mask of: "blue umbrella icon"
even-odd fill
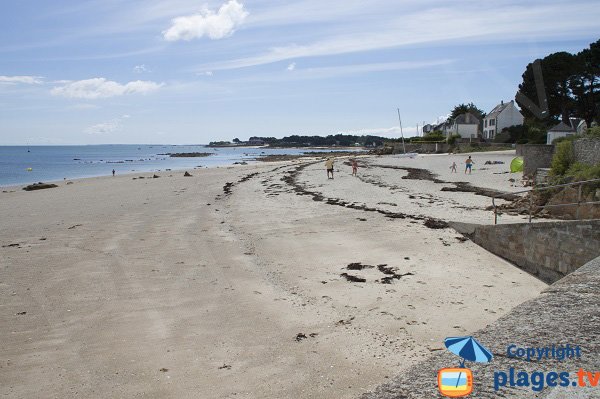
[[[493,357],[492,353],[471,336],[466,336],[464,337],[450,337],[445,339],[444,344],[449,351],[461,357],[462,361],[459,368],[464,368],[464,364],[466,360],[485,363],[489,362]],[[459,373],[456,386],[459,384],[461,373]]]

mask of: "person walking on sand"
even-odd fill
[[[465,168],[465,175],[467,172],[468,171],[470,175],[472,170],[472,164],[473,166],[474,162],[471,157],[470,155],[466,160],[465,163],[466,167]]]
[[[114,178],[115,174],[115,169],[113,169],[112,171],[112,175]]]
[[[351,161],[352,167],[352,174],[353,176],[357,176],[357,172],[358,166],[356,159],[354,159]]]
[[[453,162],[453,163],[450,168],[451,169],[451,173],[457,173],[457,167],[456,162]]]
[[[333,172],[334,163],[332,158],[328,158],[325,165],[326,165],[327,175],[328,179],[334,179]],[[331,178],[330,176],[331,174]]]

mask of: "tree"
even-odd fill
[[[575,104],[575,108],[577,115],[585,119],[589,125],[600,116],[600,39],[597,42],[590,44],[589,49],[585,49],[576,55],[577,59],[576,74],[574,78],[571,82],[571,88],[573,95]]]
[[[477,107],[471,102],[467,104],[460,104],[454,107],[449,118],[451,120],[455,119],[459,115],[469,112],[476,116],[481,122],[487,113]]]
[[[239,138],[234,138],[232,141],[237,144],[237,143],[241,143],[240,142]]]
[[[546,95],[548,101],[549,117],[545,124],[549,125],[560,120],[568,122],[569,117],[583,117],[589,125],[592,121],[600,118],[600,39],[587,48],[575,55],[565,52],[553,53],[540,60]],[[539,104],[533,71],[533,64],[529,63],[522,76],[523,81],[519,86],[519,91],[535,103]],[[526,117],[536,117],[524,105],[517,101]]]

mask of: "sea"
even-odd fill
[[[226,147],[214,148],[203,145],[84,145],[82,146],[0,146],[0,183],[2,187],[40,182],[46,182],[111,175],[113,168],[117,174],[141,172],[159,172],[167,169],[182,170],[203,167],[229,166],[237,162],[246,162],[251,163],[261,156],[290,154],[295,155],[310,152],[332,151],[332,149],[269,148],[259,147]],[[167,153],[188,153],[190,152],[202,152],[214,154],[206,157],[187,158],[171,157]]]

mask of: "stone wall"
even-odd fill
[[[550,168],[551,163],[554,152],[554,145],[538,144],[525,144],[517,146],[517,155],[524,157],[524,175],[529,176],[534,175],[538,168]]]
[[[450,146],[446,143],[405,143],[406,152],[431,153],[441,153],[448,152]],[[393,154],[399,154],[403,153],[403,148],[402,143],[394,143]]]
[[[600,138],[583,138],[581,139],[575,140],[573,144],[574,148],[575,159],[579,162],[591,165],[600,164]]]
[[[584,221],[572,221],[527,223],[496,225],[478,225],[462,223],[451,223],[452,227],[463,234],[467,235],[472,241],[489,251],[514,263],[518,266],[547,282],[554,282],[572,272],[588,261],[600,255],[600,220],[588,220]]]

